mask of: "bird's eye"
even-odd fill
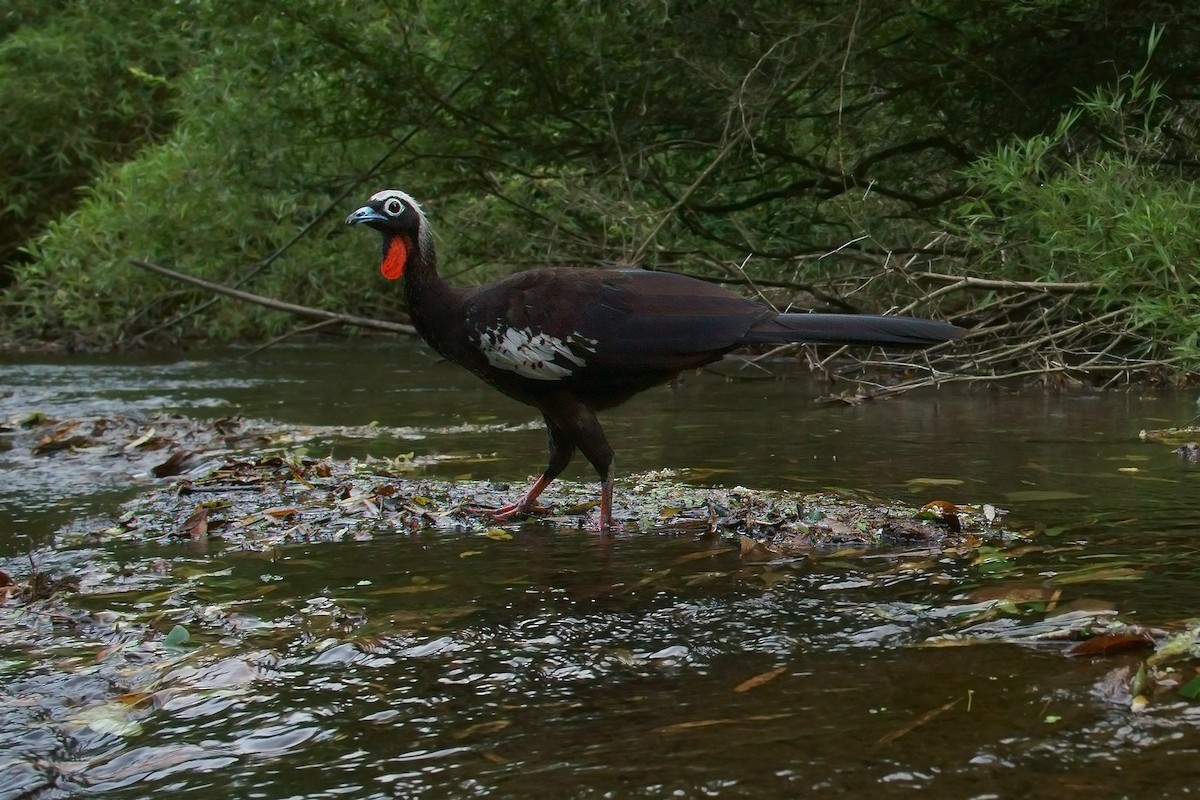
[[[398,216],[405,209],[403,204],[398,198],[391,198],[384,203],[383,210],[390,216]]]

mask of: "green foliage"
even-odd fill
[[[1160,347],[1193,363],[1200,357],[1195,311],[1200,289],[1194,265],[1200,262],[1200,194],[1184,166],[1197,109],[1172,103],[1145,66],[1108,86],[1082,94],[1076,107],[1062,116],[1052,132],[1014,140],[974,163],[969,173],[981,194],[961,212],[969,234],[984,256],[987,275],[1025,281],[1039,278],[1094,283],[1096,293],[1084,297],[1101,308],[1129,307],[1131,328],[1142,332],[1146,355]],[[1157,33],[1150,38],[1150,56],[1159,40]]]
[[[341,232],[338,221],[360,198],[385,185],[403,187],[423,201],[435,225],[445,273],[470,282],[537,264],[626,262],[736,279],[743,261],[754,281],[788,284],[787,303],[804,289],[843,307],[910,306],[924,292],[896,264],[939,259],[953,272],[966,256],[995,254],[1008,276],[1095,279],[1113,299],[1148,281],[1172,297],[1139,310],[1146,325],[1172,320],[1173,341],[1195,339],[1178,309],[1192,300],[1189,272],[1192,134],[1185,96],[1199,76],[1200,12],[1157,1],[1102,16],[1085,0],[1016,0],[1001,4],[938,0],[893,4],[767,0],[735,7],[719,2],[525,3],[514,0],[337,4],[308,0],[271,5],[249,0],[122,4],[120,14],[100,2],[21,3],[0,44],[0,97],[16,170],[0,179],[24,259],[5,257],[14,279],[4,298],[8,336],[62,337],[79,331],[99,341],[128,341],[148,332],[182,339],[263,337],[293,324],[285,318],[223,300],[190,316],[208,298],[130,268],[134,255],[290,301],[368,315],[391,316],[395,293],[371,269],[377,243]],[[1145,39],[1154,23],[1165,24],[1146,70]],[[964,229],[962,251],[928,246]],[[28,62],[40,77],[33,91],[16,69]]]
[[[14,3],[3,19],[7,33],[0,41],[0,126],[5,132],[0,143],[0,233],[0,262],[9,261],[17,248],[51,220],[72,210],[77,189],[87,184],[104,164],[130,158],[145,144],[163,136],[173,124],[170,84],[194,43],[182,5],[141,3],[136,10],[117,0],[90,2]]]

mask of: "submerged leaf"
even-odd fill
[[[447,588],[449,584],[439,583],[415,583],[411,585],[381,589],[370,592],[371,595],[387,595],[410,594],[437,591]]]
[[[190,635],[187,629],[180,625],[175,625],[163,640],[163,645],[172,648],[177,648],[181,646],[190,639]]]
[[[716,718],[678,723],[657,728],[654,732],[677,732],[723,725],[740,724],[751,722],[760,722],[769,721],[791,717],[793,713],[781,713],[777,714],[769,714],[753,715],[737,718]]]
[[[743,693],[749,691],[775,679],[787,671],[789,666],[785,665],[769,671],[761,673],[746,680],[735,686],[733,691],[737,693]]]
[[[677,565],[728,554],[732,551],[728,548],[714,548],[695,552],[678,557],[672,563]]]
[[[1087,499],[1089,496],[1073,492],[1057,490],[1022,490],[1004,493],[1007,498],[1016,502],[1038,502],[1064,500],[1076,500]]]
[[[511,720],[504,720],[503,719],[474,724],[465,729],[454,734],[454,738],[459,740],[496,733],[508,727],[512,724]]]
[[[1129,567],[1088,567],[1057,575],[1050,580],[1057,585],[1067,585],[1097,581],[1114,581],[1137,580],[1142,579],[1143,573],[1140,569]]]
[[[1078,657],[1106,655],[1154,645],[1154,637],[1150,632],[1141,628],[1131,626],[1122,630],[1102,634],[1076,644],[1067,649],[1065,654],[1069,657]]]
[[[917,492],[936,487],[959,486],[964,484],[963,479],[920,477],[910,479],[905,482],[908,489],[913,492]]]

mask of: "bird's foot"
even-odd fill
[[[546,507],[537,505],[524,506],[519,503],[513,503],[497,508],[488,508],[477,506],[467,506],[466,511],[471,514],[485,516],[497,521],[509,521],[527,515],[537,515],[547,513],[551,510]]]
[[[602,535],[608,535],[622,532],[625,528],[622,524],[610,519],[606,521],[598,518],[593,522],[589,519],[588,529],[593,530]]]

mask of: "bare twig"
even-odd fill
[[[1061,294],[1084,293],[1099,291],[1100,284],[1087,281],[1065,282],[1019,281],[1003,279],[987,279],[953,275],[926,271],[913,274],[915,278],[931,280],[951,284],[951,289],[1022,290]]]

